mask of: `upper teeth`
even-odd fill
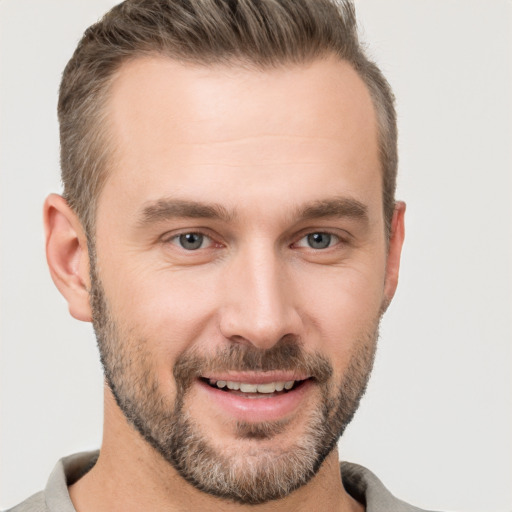
[[[285,381],[273,382],[262,384],[243,383],[241,382],[218,380],[210,379],[210,384],[214,385],[221,389],[226,387],[231,390],[237,390],[248,393],[272,393],[282,391],[283,389],[290,390],[296,381]]]

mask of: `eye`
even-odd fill
[[[334,245],[340,241],[339,237],[335,235],[329,233],[323,232],[315,232],[307,235],[298,241],[297,246],[300,247],[306,247],[314,249],[319,250],[325,249]]]
[[[194,251],[203,248],[211,243],[211,239],[203,234],[194,232],[177,235],[171,239],[171,243],[173,243],[188,251]]]

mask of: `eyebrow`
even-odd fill
[[[217,203],[204,203],[187,200],[169,199],[165,198],[152,202],[143,207],[139,224],[142,226],[175,218],[209,219],[230,222],[237,216],[234,212]],[[352,198],[342,197],[336,197],[312,202],[300,207],[296,210],[293,218],[300,221],[332,217],[347,218],[368,222],[368,209],[363,203]]]
[[[148,204],[143,208],[140,223],[138,224],[145,225],[174,218],[187,218],[206,219],[221,220],[227,222],[233,219],[234,215],[233,212],[228,211],[224,206],[214,203],[207,204],[194,201],[171,199],[161,199]]]
[[[368,210],[367,206],[355,199],[347,197],[336,197],[317,201],[300,208],[297,213],[297,217],[304,220],[309,220],[332,217],[349,218],[362,221],[366,223],[369,221]]]

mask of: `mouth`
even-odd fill
[[[259,398],[279,396],[295,390],[304,385],[310,378],[295,380],[282,380],[258,383],[248,381],[230,380],[226,380],[202,377],[201,380],[209,386],[215,389],[238,396],[249,398]]]
[[[279,421],[288,419],[295,415],[300,414],[317,387],[315,377],[295,375],[291,372],[261,373],[254,372],[242,373],[228,373],[221,375],[203,375],[197,379],[197,389],[205,401],[203,413],[209,408],[215,416],[221,416],[225,418],[231,418],[237,421],[253,423]]]

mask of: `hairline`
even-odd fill
[[[187,66],[193,66],[213,69],[217,68],[234,69],[263,72],[274,69],[299,66],[303,67],[320,60],[332,58],[341,63],[347,63],[358,75],[365,87],[370,97],[374,111],[374,118],[377,140],[378,158],[380,169],[381,200],[386,238],[388,240],[390,236],[390,220],[386,211],[385,188],[385,175],[384,156],[382,152],[382,146],[386,138],[384,132],[389,129],[389,123],[386,119],[386,110],[373,88],[362,72],[358,68],[357,64],[328,49],[306,56],[301,59],[276,59],[270,62],[258,62],[254,59],[242,56],[183,58],[165,51],[156,49],[146,50],[140,49],[120,59],[112,71],[101,84],[97,93],[89,98],[92,104],[96,103],[96,113],[92,116],[88,129],[88,134],[95,132],[95,138],[99,142],[93,143],[95,150],[100,156],[97,161],[100,167],[94,186],[91,190],[90,204],[80,219],[89,242],[94,244],[97,218],[97,208],[102,191],[109,178],[116,166],[116,158],[117,148],[108,113],[108,104],[112,97],[112,91],[117,80],[126,66],[132,62],[148,58],[166,59]],[[70,199],[64,194],[65,200]]]

